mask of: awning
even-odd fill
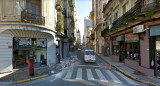
[[[113,43],[113,45],[119,45],[119,43]]]
[[[117,37],[116,40],[119,41],[125,41],[124,37],[125,39],[125,35],[121,35]]]
[[[156,25],[158,26],[151,26],[150,29],[150,36],[160,36],[160,25]]]

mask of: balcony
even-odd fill
[[[152,14],[153,15],[158,11],[160,11],[160,1],[156,1],[148,4],[145,4],[141,2],[142,3],[137,4],[124,14],[119,18],[112,23],[111,31],[115,32],[113,31],[116,31],[112,29],[117,28],[125,29],[125,26],[129,27],[128,26],[128,25],[131,26],[135,25],[135,23],[132,22],[136,22],[136,23],[136,25],[138,21],[139,23],[143,21],[145,21],[151,19]],[[106,28],[101,32],[102,36],[103,36],[109,31],[108,27]],[[117,31],[119,31],[118,29]]]
[[[58,20],[56,26],[57,36],[63,36],[64,34],[64,25],[63,21]]]
[[[61,0],[57,0],[56,5],[56,9],[59,11],[63,11],[63,4]]]
[[[91,11],[89,15],[89,17],[92,21],[94,18],[94,11]]]
[[[115,21],[112,23],[112,28],[118,27],[119,25],[123,24],[123,25],[127,23],[127,21],[130,21],[131,20],[137,15],[141,12],[141,5],[136,5],[133,7],[119,18]]]
[[[21,22],[28,23],[36,24],[41,25],[45,25],[45,17],[34,14],[26,12],[27,11],[22,11],[21,14]]]

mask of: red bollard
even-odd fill
[[[30,76],[34,76],[34,60],[35,59],[32,58],[28,59],[29,69],[29,74]]]

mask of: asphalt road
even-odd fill
[[[102,60],[98,58],[97,59],[95,63],[85,63],[83,59],[83,51],[77,53],[77,58],[80,60],[77,63],[77,65],[74,65],[74,67],[70,69],[65,70],[55,75],[50,76],[46,78],[41,79],[33,81],[20,84],[14,85],[17,86],[147,86],[143,84],[130,79],[125,76],[119,72],[117,71],[113,68],[110,71],[109,66],[108,64],[107,64]]]

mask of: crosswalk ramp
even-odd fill
[[[99,80],[103,82],[107,82],[112,81],[115,83],[121,84],[119,83],[123,84],[123,82],[133,85],[138,85],[136,82],[125,76],[119,72],[117,71],[103,70],[99,69],[95,69],[85,68],[87,69],[78,68],[77,71],[75,71],[74,72],[75,72],[77,72],[73,74],[73,73],[73,71],[70,71],[66,73],[66,76],[65,74],[64,79],[69,79],[84,80],[89,80],[93,81],[98,79]],[[98,78],[95,77],[97,76]],[[87,78],[84,78],[85,77]]]

